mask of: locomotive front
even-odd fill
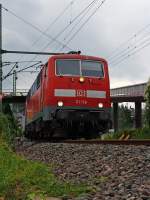
[[[51,118],[55,120],[55,123],[62,127],[66,128],[72,130],[70,131],[76,130],[78,133],[87,135],[94,134],[100,132],[106,132],[110,127],[111,122],[110,117],[110,109],[111,105],[110,100],[110,91],[108,69],[107,62],[103,59],[95,57],[79,55],[63,55],[59,56],[55,56],[49,60],[49,82],[48,86],[49,90],[49,97],[48,101],[51,107],[50,112]]]

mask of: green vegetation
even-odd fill
[[[98,183],[103,183],[107,182],[109,178],[106,176],[99,176],[94,180]]]
[[[123,104],[118,108],[119,110],[119,129],[122,130],[129,129],[133,127],[133,122],[132,115],[133,109],[131,108],[126,107],[128,106],[124,106]]]
[[[14,117],[12,113],[9,105],[7,104],[5,105],[3,105],[3,113],[0,113],[0,138],[5,140],[8,144],[12,145],[12,143],[15,137],[23,135],[22,134],[22,130],[18,127],[17,122]]]
[[[129,136],[129,139],[150,139],[150,129],[146,127],[145,127],[141,129],[132,129],[116,132],[117,133],[112,133],[106,134],[102,136],[102,139],[108,140],[111,139],[109,140],[114,139],[120,139],[124,134],[124,138],[128,136]]]
[[[22,134],[20,129],[17,127],[16,123],[12,117],[8,115],[5,115],[0,113],[0,138],[5,140],[6,141],[8,142],[6,143],[12,144],[13,139],[17,136],[20,136]]]
[[[83,193],[87,192],[87,188],[84,186],[79,185],[77,186],[73,185],[69,183],[63,183],[57,180],[55,176],[51,173],[52,169],[49,167],[43,164],[26,160],[16,155],[9,148],[7,144],[1,141],[0,144],[0,197],[4,197],[4,199],[12,200],[25,199],[32,199],[30,198],[35,196],[33,195],[52,196],[54,197],[59,196],[73,196],[71,197],[77,196],[82,193]]]
[[[35,195],[41,198],[39,199],[44,199],[48,196],[59,197],[67,196],[71,197],[78,196],[81,194],[88,192],[89,189],[83,185],[74,185],[68,182],[64,182],[58,181],[52,172],[52,167],[40,163],[27,160],[21,157],[16,155],[12,150],[12,143],[14,138],[19,135],[21,131],[19,130],[15,121],[12,115],[8,115],[0,114],[0,198],[7,200],[30,200],[35,199]]]

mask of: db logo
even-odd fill
[[[80,90],[76,90],[76,96],[79,97],[86,97],[86,90],[82,90],[78,89]]]

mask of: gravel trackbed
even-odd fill
[[[18,151],[19,154],[23,155],[28,159],[41,161],[45,163],[52,164],[54,172],[59,179],[64,180],[70,181],[77,184],[80,183],[84,183],[92,188],[90,194],[86,194],[81,197],[76,198],[76,200],[143,200],[150,200],[150,146],[139,146],[127,145],[129,146],[121,145],[93,145],[83,144],[43,143],[39,143],[32,146],[25,148],[21,147]]]

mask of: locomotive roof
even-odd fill
[[[76,54],[64,54],[60,55],[56,55],[52,56],[47,60],[56,59],[69,59],[67,58],[74,59],[79,59],[94,60],[99,60],[107,62],[104,58],[93,56],[84,55]]]

